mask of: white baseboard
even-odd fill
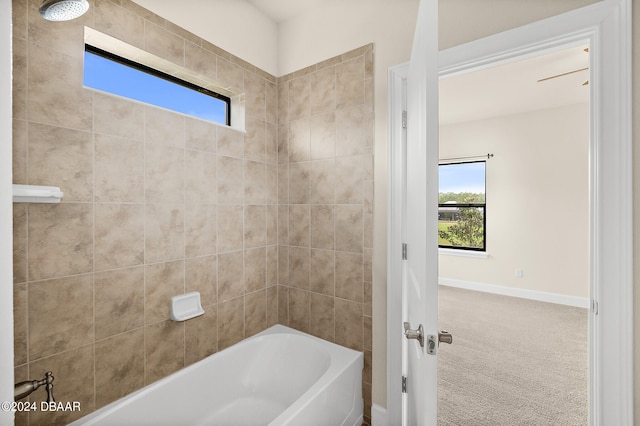
[[[374,403],[373,402],[371,410],[371,414],[372,426],[388,426],[389,424],[387,417],[386,409]]]
[[[527,299],[582,308],[588,309],[590,306],[590,299],[586,298],[532,290],[502,286],[490,284],[468,281],[439,277],[439,284],[441,285],[466,289]]]

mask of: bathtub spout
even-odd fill
[[[37,389],[41,386],[45,386],[47,394],[47,402],[55,402],[52,392],[53,385],[52,383],[54,379],[51,371],[47,371],[43,380],[26,381],[15,384],[14,389],[14,400],[17,401],[28,396]]]

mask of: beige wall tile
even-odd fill
[[[313,204],[330,204],[334,203],[335,195],[340,189],[336,190],[336,185],[341,189],[345,182],[336,179],[336,160],[330,159],[328,160],[316,160],[311,162],[310,167],[310,172],[309,181],[311,190],[309,196],[309,202]]]
[[[244,247],[249,248],[265,246],[266,244],[266,207],[261,205],[249,205],[244,207]]]
[[[265,167],[266,178],[265,179],[265,200],[266,204],[272,204],[274,205],[278,203],[278,166],[274,164],[266,164]]]
[[[289,205],[289,246],[310,247],[310,206],[305,204],[303,205]]]
[[[121,7],[114,2],[108,1],[100,1],[93,4],[96,29],[102,32],[124,41],[136,47],[144,47],[144,32],[139,30],[144,26],[143,18]]]
[[[362,305],[361,303],[335,298],[335,323],[336,343],[359,351],[363,351],[363,322]]]
[[[185,184],[184,191],[185,202],[189,205],[200,204],[209,205],[213,205],[217,203],[217,157],[215,154],[198,151],[187,150],[185,153]]]
[[[13,145],[12,150],[12,164],[13,182],[18,184],[28,182],[28,166],[27,162],[28,156],[28,122],[24,120],[20,120],[14,119],[12,126],[12,141]]]
[[[179,204],[155,205],[148,204],[145,208],[145,263],[152,263],[184,258],[184,214],[183,205]]]
[[[336,107],[336,66],[328,66],[310,76],[310,109],[311,115],[321,114],[327,112],[333,113]]]
[[[144,110],[145,116],[145,142],[147,146],[152,145],[161,145],[181,148],[185,148],[185,116],[166,110],[150,106],[145,106]]]
[[[335,298],[315,293],[310,293],[310,328],[309,332],[314,335],[329,341],[335,341],[335,315],[334,304]]]
[[[266,329],[267,327],[267,307],[266,290],[265,289],[248,294],[245,297],[245,304],[244,308],[245,314],[245,338],[252,336]]]
[[[278,282],[277,276],[278,272],[278,245],[271,245],[266,248],[267,261],[267,287],[277,286]]]
[[[94,331],[93,287],[93,275],[85,274],[34,283],[30,283],[28,291],[29,305],[29,359],[34,360],[59,353],[93,342],[95,338]]]
[[[140,266],[132,268],[114,270],[95,274],[94,281],[95,313],[95,336],[97,340],[135,329],[144,325],[144,312],[145,284],[144,267]]]
[[[178,323],[168,320],[144,327],[145,369],[145,385],[152,383],[184,367],[185,363],[184,349],[185,341],[185,326],[183,322]]]
[[[222,350],[238,342],[244,338],[244,297],[237,297],[237,298],[222,302],[218,304],[218,350]]]
[[[288,187],[289,197],[289,203],[294,204],[305,204],[309,202],[310,196],[310,173],[311,163],[308,162],[289,163],[289,183]]]
[[[140,141],[95,133],[94,137],[95,145],[95,200],[102,202],[144,202],[144,164],[145,159],[144,144]]]
[[[192,319],[185,322],[185,365],[189,365],[202,359],[216,352],[218,336],[217,333],[217,304],[209,305],[203,307],[205,313],[201,316]]]
[[[257,248],[245,250],[244,258],[245,270],[245,293],[250,293],[267,288],[266,287],[267,271],[267,254],[266,247],[260,247],[262,248]]]
[[[145,50],[151,53],[159,56],[181,66],[185,65],[185,40],[178,36],[157,25],[147,21],[144,26],[145,44]]]
[[[336,250],[350,252],[361,253],[363,249],[363,233],[362,229],[363,217],[361,205],[335,205],[335,246]]]
[[[28,208],[28,204],[18,203],[13,203],[13,279],[14,283],[26,282],[28,278],[27,269],[28,265],[27,260],[28,232],[28,218],[27,214]]]
[[[236,298],[243,295],[245,291],[244,260],[244,251],[235,251],[237,252],[223,253],[218,255],[218,300],[221,302]]]
[[[139,328],[128,332],[96,342],[95,347],[95,397],[96,409],[101,407],[139,389],[144,386],[145,353],[144,348],[144,328]]]
[[[278,295],[278,286],[275,285],[267,288],[267,326],[270,327],[279,323]]]
[[[335,227],[334,222],[334,205],[312,205],[310,210],[311,240],[311,247],[325,249],[334,249],[334,231]]]
[[[269,164],[276,164],[278,159],[278,145],[277,126],[276,124],[267,122],[265,125],[265,147],[266,151],[265,156],[265,162]]]
[[[278,204],[289,204],[289,164],[278,165]]]
[[[222,253],[232,251],[243,249],[244,223],[244,208],[240,205],[230,205],[228,206],[218,205],[218,252]]]
[[[289,122],[289,136],[288,145],[289,161],[292,162],[306,161],[310,160],[311,138],[311,126],[309,118],[303,118]]]
[[[110,95],[96,92],[88,92],[93,94],[93,126],[95,133],[105,134],[109,135],[138,140],[144,140],[144,105],[136,102]]]
[[[215,254],[217,251],[217,206],[213,205],[208,206],[200,205],[196,205],[186,209],[185,216],[185,257],[191,257]]]
[[[264,163],[246,160],[245,163],[245,174],[244,178],[245,182],[245,204],[265,204],[266,198],[266,168]]]
[[[278,164],[284,164],[288,163],[289,159],[289,129],[288,122],[285,121],[286,124],[282,124],[278,125],[277,130],[277,160]],[[280,120],[280,124],[284,121]]]
[[[61,127],[88,131],[92,129],[92,93],[82,87],[83,81],[83,73],[82,62],[77,60],[70,56],[30,42],[29,47],[29,62],[27,104],[27,111],[29,119],[35,122]]]
[[[358,106],[341,110],[336,117],[336,156],[340,157],[363,154],[366,153],[367,141],[367,122],[362,107]]]
[[[354,253],[336,252],[335,261],[335,286],[336,296],[341,298],[359,302],[363,302],[363,262],[361,254]]]
[[[310,259],[310,248],[294,247],[289,247],[289,286],[307,290],[309,287]]]
[[[154,264],[145,266],[145,285],[144,314],[145,324],[152,324],[159,321],[168,320],[170,317],[170,311],[171,297],[184,294],[185,285],[184,281],[185,273],[185,264],[183,260],[171,262]]]
[[[320,115],[313,116],[310,120],[310,158],[313,160],[331,158],[335,157],[336,153],[336,115],[332,110],[331,112]]]
[[[302,118],[306,118],[310,116],[310,86],[309,76],[297,78],[288,82],[289,86],[289,111],[288,118],[292,121]]]
[[[14,366],[22,365],[28,362],[28,292],[26,283],[13,284],[13,298],[14,320],[13,328],[14,334]]]
[[[185,199],[185,150],[179,148],[151,145],[147,144],[145,148],[145,198],[147,203],[184,203]]]
[[[190,149],[215,153],[217,152],[217,140],[218,128],[225,128],[200,119],[185,117],[185,144],[186,148]]]
[[[185,263],[185,292],[199,291],[201,298],[201,302],[202,306],[210,306],[216,304],[218,300],[217,294],[218,272],[218,265],[217,256],[216,255],[186,259]]]
[[[278,302],[278,323],[288,326],[290,326],[289,317],[289,288],[282,285],[278,285],[278,296],[277,294]]]
[[[240,92],[244,92],[244,73],[241,67],[225,59],[217,58],[217,79],[227,85],[233,90]]]
[[[289,303],[288,307],[289,313],[289,325],[298,330],[309,333],[310,329],[310,292],[296,288],[289,288]]]
[[[246,97],[246,116],[255,118],[264,122],[266,119],[266,91],[265,80],[256,74],[249,72],[245,72],[245,76],[244,80]]]
[[[100,204],[95,204],[95,270],[98,271],[131,266],[143,264],[144,259],[144,205],[138,204]]]
[[[289,285],[289,246],[278,245],[278,285]]]
[[[244,162],[242,159],[223,156],[219,156],[217,164],[218,176],[218,202],[221,204],[242,204],[244,201]]]
[[[331,296],[335,296],[335,252],[332,250],[324,250],[312,249],[310,255],[310,270],[309,287],[312,292],[320,293]]]
[[[215,80],[217,76],[217,69],[216,60],[217,56],[213,53],[191,42],[186,42],[185,47],[185,67],[191,70]]]
[[[62,203],[60,204],[30,204],[28,208],[29,222],[28,262],[29,280],[38,280],[75,274],[91,272],[93,267],[93,205],[88,204]]]
[[[217,146],[218,154],[233,157],[243,157],[244,153],[244,149],[245,133],[225,126],[219,126],[217,129]]]
[[[28,172],[28,183],[38,185],[52,185],[59,186],[64,193],[63,201],[91,201],[93,197],[93,157],[94,153],[92,135],[88,132],[30,123],[29,127]]]
[[[336,65],[336,105],[338,109],[341,109],[356,105],[362,105],[364,102],[364,56],[360,56]]]

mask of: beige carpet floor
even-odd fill
[[[586,309],[565,306],[460,289],[440,285],[439,306],[440,329],[450,331],[453,336],[453,345],[441,345],[439,350],[438,421],[439,426],[461,425],[588,425],[588,314]]]

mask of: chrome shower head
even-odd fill
[[[89,3],[85,0],[44,0],[39,10],[43,18],[52,21],[66,21],[74,19],[84,14],[89,8]]]

